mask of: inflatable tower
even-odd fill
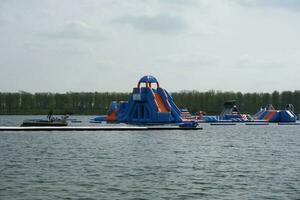
[[[139,81],[136,88],[133,88],[133,92],[130,96],[128,101],[123,101],[119,102],[113,101],[110,106],[107,115],[103,118],[105,121],[120,122],[140,124],[152,124],[175,123],[182,122],[181,112],[175,104],[172,98],[166,90],[160,87],[160,85],[156,78],[152,76],[143,76]]]

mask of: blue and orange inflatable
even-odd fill
[[[221,114],[217,116],[211,116],[201,113],[201,115],[192,116],[188,111],[183,109],[181,110],[177,107],[169,93],[165,89],[161,88],[159,83],[155,77],[149,75],[141,78],[129,97],[128,101],[112,101],[109,107],[107,114],[94,118],[92,122],[100,122],[104,121],[122,123],[145,124],[154,124],[177,123],[187,123],[182,126],[191,125],[189,122],[194,121],[211,123],[218,122],[245,122],[254,121],[277,122],[296,122],[297,118],[293,111],[293,107],[290,103],[285,110],[275,110],[273,106],[269,105],[265,108],[260,110],[259,112],[252,116],[245,114],[241,114],[234,100],[228,101],[224,103],[224,108]]]
[[[236,105],[234,100],[232,100],[224,103],[224,108],[221,114],[217,116],[213,116],[205,115],[201,116],[200,120],[203,122],[211,123],[220,122],[278,122],[282,122],[293,123],[297,121],[297,117],[293,111],[293,107],[294,108],[292,104],[288,104],[285,109],[286,110],[277,110],[270,104],[263,108],[258,112],[252,116],[248,114],[241,114],[239,110]]]
[[[170,94],[164,89],[160,87],[159,83],[155,77],[151,76],[144,76],[138,81],[137,87],[133,88],[133,92],[130,96],[128,101],[119,101],[121,102],[112,101],[109,107],[107,115],[103,116],[99,116],[94,119],[95,121],[122,122],[126,123],[145,124],[152,124],[175,123],[179,123],[183,121],[181,116],[181,112],[175,104]]]
[[[297,117],[293,111],[293,106],[290,104],[287,105],[285,109],[286,110],[277,110],[270,104],[252,116],[256,120],[260,120],[270,122],[296,122],[297,118]]]

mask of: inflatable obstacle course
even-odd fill
[[[161,88],[159,83],[155,77],[151,76],[144,76],[139,81],[137,85],[133,90],[129,97],[128,101],[112,101],[108,110],[107,115],[98,116],[91,121],[93,123],[97,123],[105,121],[110,122],[134,124],[162,124],[175,123],[182,127],[192,127],[197,125],[189,122],[194,121],[208,123],[215,125],[221,125],[223,124],[228,125],[234,123],[249,123],[246,125],[268,125],[269,122],[288,123],[296,123],[297,118],[293,111],[293,106],[289,103],[285,110],[275,110],[272,105],[268,105],[252,116],[248,114],[241,114],[234,100],[229,101],[225,101],[223,110],[220,115],[214,116],[209,116],[204,112],[200,112],[194,116],[192,115],[185,109],[180,110],[174,102],[171,96],[165,89]]]
[[[297,118],[293,111],[293,106],[292,104],[288,104],[285,109],[286,110],[277,110],[270,104],[269,104],[264,108],[263,108],[254,115],[253,116],[254,120],[261,120],[269,122],[296,122]]]
[[[288,104],[285,109],[286,110],[277,110],[270,104],[268,104],[265,108],[261,108],[257,113],[252,116],[251,116],[247,114],[241,114],[239,110],[236,105],[234,100],[224,102],[224,106],[223,110],[220,115],[216,116],[214,116],[204,115],[200,117],[201,122],[212,123],[221,123],[242,122],[246,122],[248,126],[249,125],[266,125],[270,122],[287,123],[294,123],[297,121],[297,117],[294,112],[294,108],[292,104]]]
[[[222,123],[239,122],[244,122],[249,120],[249,115],[245,114],[241,114],[236,104],[236,102],[235,100],[225,101],[223,109],[220,115],[216,116],[204,115],[201,117],[201,120],[208,123]]]
[[[128,100],[129,101],[112,101],[109,107],[107,115],[103,116],[96,117],[93,121],[101,121],[130,123],[141,124],[154,124],[175,123],[179,123],[183,121],[181,116],[181,112],[175,104],[170,94],[164,89],[160,87],[159,83],[155,77],[151,76],[143,76],[139,81],[137,85],[133,90]]]

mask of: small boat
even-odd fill
[[[30,119],[24,120],[22,124],[21,123],[21,127],[26,127],[35,126],[39,127],[42,126],[66,126],[68,125],[67,120],[68,116],[62,116],[61,118],[53,117],[52,114],[50,115],[48,115],[47,119]]]

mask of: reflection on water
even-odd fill
[[[242,125],[230,126],[216,126],[203,125],[204,130],[190,131],[116,132],[0,132],[0,199],[150,199],[267,199],[298,199],[300,194],[300,126],[280,126],[276,125],[264,126],[246,126]],[[11,116],[9,119],[12,125],[18,124],[23,116]],[[90,117],[82,117],[83,123],[87,123]],[[4,119],[0,116],[0,121],[3,126]]]

